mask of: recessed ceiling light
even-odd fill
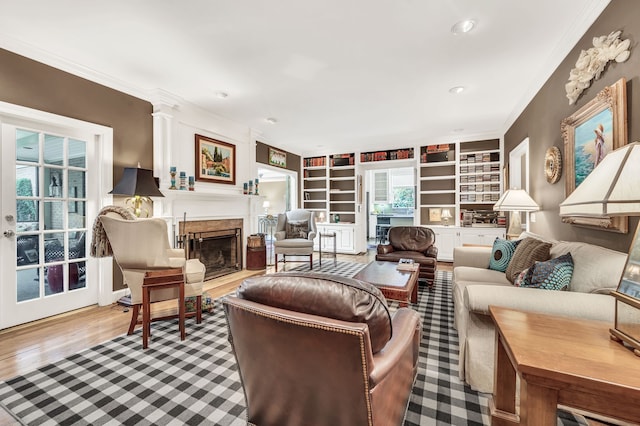
[[[457,129],[453,129],[452,132],[457,133],[463,132],[464,130],[464,128],[455,128]]]
[[[275,118],[271,117],[267,118],[266,117],[265,121],[271,124],[275,124],[279,121]]]
[[[450,87],[449,92],[452,94],[458,94],[462,93],[465,89],[465,87],[463,86],[456,86],[451,88]]]
[[[228,93],[220,91],[221,92],[216,92],[216,96],[221,99],[224,99],[228,97]]]
[[[465,20],[457,22],[456,24],[452,26],[451,31],[454,35],[464,34],[470,32],[475,26],[476,22],[474,20],[468,19],[470,20]]]

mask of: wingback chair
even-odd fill
[[[430,228],[418,226],[396,226],[390,228],[388,232],[389,244],[378,244],[377,249],[376,260],[381,261],[386,261],[397,262],[402,258],[412,259],[416,263],[420,263],[419,272],[419,278],[426,280],[429,286],[433,288],[437,267],[437,258],[438,250],[435,244],[435,233]]]
[[[419,315],[410,308],[399,308],[391,315],[384,297],[378,288],[366,282],[325,274],[288,272],[248,278],[242,283],[234,296],[222,299],[229,331],[228,336],[236,359],[245,397],[248,423],[263,426],[294,426],[312,424],[316,426],[363,425],[389,426],[402,424],[417,370],[421,324]]]
[[[302,209],[295,209],[279,215],[276,227],[274,247],[275,261],[275,270],[278,271],[278,256],[280,253],[283,257],[283,263],[286,263],[286,256],[309,256],[310,269],[313,269],[313,241],[317,233],[316,228],[313,211]]]
[[[183,269],[185,281],[184,288],[184,297],[196,297],[196,311],[192,313],[187,313],[186,316],[195,316],[197,323],[201,323],[202,311],[202,295],[205,266],[197,259],[185,260],[185,251],[181,249],[172,249],[169,244],[166,220],[158,218],[129,220],[104,215],[99,217],[113,252],[113,257],[123,273],[124,281],[131,293],[132,316],[128,334],[132,334],[136,325],[141,323],[138,318],[142,304],[142,284],[147,271],[179,268]],[[177,299],[179,290],[175,288],[168,288],[151,292],[151,303],[166,300]]]

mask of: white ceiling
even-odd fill
[[[0,46],[150,101],[161,90],[256,131],[262,141],[299,154],[344,152],[501,136],[609,2],[601,0],[271,0],[115,0],[99,2],[80,0],[2,0],[0,15]],[[478,25],[472,33],[455,36],[449,29],[462,19],[475,19]],[[467,87],[463,94],[451,95],[448,90],[455,85]],[[265,122],[267,116],[279,120],[275,125]],[[217,92],[229,93],[225,100],[218,97]],[[559,94],[558,101],[565,101],[564,94]]]

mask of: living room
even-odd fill
[[[194,135],[203,135],[234,145],[237,167],[234,184],[211,183],[205,180],[196,180],[194,194],[172,194],[147,206],[154,216],[170,217],[172,222],[178,222],[186,210],[188,218],[205,217],[223,219],[241,216],[245,221],[243,232],[245,236],[258,231],[258,222],[253,220],[264,211],[262,198],[242,197],[243,183],[257,178],[260,167],[277,168],[270,160],[270,150],[286,153],[286,171],[296,175],[299,182],[298,205],[303,206],[303,158],[354,152],[358,159],[361,152],[413,148],[417,154],[421,147],[437,143],[455,143],[493,139],[499,140],[503,166],[509,166],[509,155],[525,138],[529,140],[529,194],[541,208],[527,226],[531,232],[560,240],[588,243],[628,253],[638,221],[637,217],[629,217],[627,234],[565,223],[559,216],[559,204],[566,198],[565,177],[551,185],[545,175],[545,156],[549,148],[557,146],[563,154],[565,142],[561,130],[562,122],[622,78],[626,79],[626,140],[630,143],[640,139],[638,119],[633,113],[640,108],[640,91],[633,89],[638,82],[640,59],[634,51],[640,28],[635,18],[640,12],[640,5],[630,0],[616,0],[600,6],[587,29],[561,60],[546,69],[540,64],[526,65],[540,68],[539,83],[522,102],[522,108],[504,119],[504,128],[480,134],[451,134],[432,140],[428,133],[387,144],[378,139],[369,147],[342,145],[341,150],[304,143],[304,138],[293,148],[274,137],[266,137],[270,127],[263,131],[220,114],[208,112],[163,89],[150,94],[129,87],[121,81],[115,81],[111,87],[104,81],[91,80],[92,72],[75,72],[60,60],[35,53],[30,56],[20,43],[7,37],[0,45],[0,99],[3,103],[91,123],[111,130],[102,134],[111,139],[109,152],[99,160],[109,160],[110,167],[95,163],[100,176],[95,188],[100,203],[110,199],[108,193],[121,178],[125,167],[140,167],[153,170],[165,194],[170,184],[170,168],[174,167],[191,175],[196,174]],[[621,30],[621,38],[631,40],[631,54],[625,62],[610,62],[600,77],[591,82],[574,104],[568,102],[565,86],[581,52],[593,47],[592,38],[608,35]],[[118,268],[106,272],[96,265],[105,262],[90,258],[87,263],[94,262],[95,271],[102,270],[100,292],[96,297],[100,304],[108,305],[126,293]],[[96,203],[87,207],[87,230],[103,205]],[[18,109],[0,109],[2,116],[15,116]],[[114,204],[125,205],[125,197],[113,197]],[[521,64],[513,63],[510,72],[516,74]],[[273,127],[287,124],[277,121],[264,125]],[[494,82],[493,90],[501,91],[500,82]],[[534,43],[522,49],[540,49]],[[412,166],[418,168],[420,164],[416,155]],[[556,50],[558,46],[544,46],[548,50]],[[8,281],[3,271],[2,285]],[[363,209],[360,222],[365,223]],[[214,102],[226,102],[221,97]],[[4,166],[9,168],[3,155]],[[387,135],[377,135],[381,140]],[[507,178],[502,189],[506,190]]]

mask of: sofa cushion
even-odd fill
[[[309,222],[306,220],[289,220],[286,225],[286,239],[301,238],[306,239],[308,235],[309,229]]]
[[[550,250],[551,257],[556,257],[570,252],[572,256],[574,264],[574,271],[569,287],[569,291],[573,291],[587,293],[608,293],[617,288],[625,266],[627,254],[588,243],[580,242],[576,242],[558,241]]]
[[[531,267],[521,273],[513,284],[518,286],[554,290],[566,290],[570,283],[574,268],[574,264],[570,253],[542,262],[537,262]]]
[[[521,240],[517,247],[513,256],[505,272],[507,278],[512,284],[520,272],[532,266],[537,261],[544,261],[549,260],[551,244],[534,238],[528,237]]]
[[[489,269],[496,270],[496,271],[505,272],[510,261],[517,247],[521,240],[507,240],[497,237],[494,241],[489,265]]]
[[[385,298],[377,287],[369,283],[349,278],[326,274],[287,272],[247,278],[241,283],[236,293],[237,297],[266,305],[298,312],[327,317],[344,321],[364,323],[368,325],[372,351],[377,354],[386,344],[392,336],[392,320]]]

